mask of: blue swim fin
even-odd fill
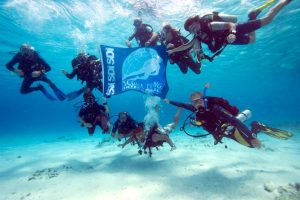
[[[56,87],[54,88],[52,88],[57,98],[61,101],[65,100],[66,99],[66,95],[59,89]]]
[[[49,93],[48,92],[44,87],[44,86],[39,84],[38,88],[39,86],[41,89],[40,90],[48,99],[53,101],[58,100]]]
[[[80,96],[84,91],[84,87],[80,89],[79,90],[68,93],[66,96],[69,102],[70,101],[71,101]]]

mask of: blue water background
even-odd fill
[[[68,79],[59,71],[63,68],[71,72],[71,60],[80,51],[84,50],[91,54],[99,56],[98,47],[102,44],[124,47],[124,42],[133,32],[132,20],[139,14],[145,23],[151,24],[155,31],[160,31],[163,22],[169,22],[175,27],[180,28],[183,34],[187,35],[183,28],[183,23],[187,17],[196,14],[202,15],[209,11],[215,10],[226,13],[237,15],[240,22],[247,20],[247,12],[264,1],[258,0],[251,1],[225,0],[212,1],[208,0],[199,1],[189,0],[184,2],[180,0],[166,1],[135,1],[131,0],[113,1],[94,0],[86,1],[70,0],[62,1],[31,1],[11,0],[0,2],[0,86],[1,90],[0,99],[0,131],[2,144],[29,144],[37,141],[41,138],[50,139],[61,136],[72,137],[88,137],[85,128],[81,128],[78,122],[77,112],[72,105],[82,100],[79,98],[71,102],[50,102],[39,91],[23,96],[19,92],[22,79],[10,73],[5,66],[12,57],[8,52],[18,50],[21,43],[28,42],[33,45],[43,58],[51,65],[52,69],[48,74],[49,78],[66,93],[82,87],[79,81]],[[254,45],[234,46],[227,47],[221,55],[217,57],[213,63],[204,62],[201,75],[197,75],[190,71],[187,75],[182,74],[177,66],[168,64],[167,77],[170,89],[167,98],[187,102],[190,92],[201,90],[208,81],[212,86],[207,90],[207,95],[224,97],[241,109],[250,109],[253,113],[253,118],[278,127],[290,128],[299,127],[300,121],[300,94],[299,90],[300,82],[300,52],[299,48],[300,40],[300,1],[295,1],[283,9],[275,18],[273,22],[257,31],[257,41]],[[142,121],[146,111],[144,105],[145,95],[135,92],[128,92],[121,95],[114,96],[108,100],[112,115],[122,111],[129,111],[137,121]],[[162,103],[160,118],[161,125],[171,121],[176,108]],[[181,121],[185,118],[186,112],[182,116]],[[96,93],[99,98],[101,93]]]

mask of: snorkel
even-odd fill
[[[210,85],[209,83],[206,83],[204,89],[203,90],[203,94],[202,99],[203,99],[205,111],[208,111],[208,108],[206,96],[206,92]]]

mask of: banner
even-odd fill
[[[158,46],[139,48],[122,48],[100,45],[100,50],[103,73],[103,92],[104,96],[113,96],[129,90],[134,90],[163,98],[167,95],[168,90],[168,86],[166,78],[167,54],[164,46]]]

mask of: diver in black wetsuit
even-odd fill
[[[267,1],[264,5],[259,8],[252,11],[248,14],[249,20],[246,22],[241,23],[237,23],[237,19],[235,16],[229,17],[225,15],[219,15],[217,11],[212,14],[208,14],[201,17],[197,15],[189,18],[185,21],[184,26],[185,30],[191,32],[189,33],[194,34],[194,38],[187,44],[174,49],[169,50],[168,54],[185,50],[194,47],[196,53],[199,57],[200,60],[203,54],[201,47],[201,43],[205,43],[208,47],[211,52],[215,53],[211,60],[212,61],[215,56],[220,54],[226,45],[245,45],[253,43],[256,41],[255,31],[269,24],[278,13],[283,8],[293,0],[282,0],[276,4],[264,17],[257,19],[257,16],[261,13],[262,9],[267,7],[273,3],[273,1]]]
[[[194,92],[190,97],[191,104],[188,104],[171,101],[167,99],[164,100],[166,103],[181,107],[191,111],[195,113],[196,121],[202,125],[203,129],[207,131],[212,134],[215,139],[215,144],[220,143],[223,137],[227,137],[232,139],[248,147],[255,148],[260,148],[261,144],[259,140],[256,137],[258,132],[262,131],[271,136],[275,137],[279,139],[287,139],[293,135],[289,132],[269,127],[263,124],[256,121],[252,122],[251,125],[252,129],[250,131],[246,125],[237,118],[236,118],[239,112],[238,108],[229,104],[228,101],[222,98],[214,97],[207,97],[203,98],[202,92]],[[229,126],[235,127],[229,132],[226,132]]]
[[[99,90],[101,92],[103,92],[102,73],[101,63],[99,59],[98,60],[96,56],[83,53],[79,53],[72,61],[73,72],[69,73],[63,69],[62,71],[66,76],[67,78],[72,79],[76,76],[77,76],[77,80],[81,80],[81,84],[82,83],[86,82],[86,86],[79,90],[74,92],[72,92],[67,95],[69,101],[77,97],[83,93],[83,92],[87,93],[91,93],[95,88]]]
[[[97,103],[94,95],[90,93],[85,93],[84,96],[85,105],[81,108],[78,115],[80,121],[82,125],[88,128],[88,132],[91,137],[94,133],[95,129],[97,125],[100,126],[103,131],[103,133],[108,133],[109,131],[110,126],[109,119],[109,108],[108,106],[105,98],[102,99],[103,103],[103,106]]]
[[[65,95],[62,91],[58,89],[54,83],[47,78],[46,73],[51,70],[50,65],[43,60],[35,50],[33,47],[28,44],[22,44],[20,48],[20,52],[19,52],[13,57],[11,61],[8,62],[6,66],[8,70],[9,70],[24,78],[21,87],[21,91],[20,89],[21,94],[25,94],[30,93],[34,91],[41,91],[45,96],[51,100],[56,100],[53,96],[47,92],[43,85],[38,84],[38,86],[30,87],[35,81],[42,81],[48,84],[52,89],[59,100],[65,100]],[[13,66],[18,63],[17,70]]]
[[[143,24],[142,20],[140,18],[136,18],[138,19],[135,19],[133,24],[135,27],[134,32],[125,42],[128,47],[131,47],[131,43],[130,41],[134,38],[135,38],[140,47],[144,47],[153,46],[157,44],[159,37],[158,33],[154,32],[152,27],[151,26],[147,24]]]
[[[169,56],[169,60],[171,64],[172,64],[176,63],[179,67],[182,73],[185,74],[187,73],[189,67],[194,73],[199,74],[201,71],[201,63],[199,62],[195,62],[192,57],[188,48],[188,50],[180,52],[170,54]],[[180,46],[189,42],[189,40],[185,37],[181,35],[180,31],[174,28],[169,24],[167,24],[163,26],[163,27],[161,35],[162,42],[165,46],[166,44],[167,49],[172,49]]]
[[[122,112],[118,114],[118,118],[115,122],[112,131],[112,137],[116,137],[116,133],[118,132],[118,134],[117,138],[120,140],[120,139],[125,137],[130,136],[131,131],[132,131],[138,127],[138,123],[126,112]]]

